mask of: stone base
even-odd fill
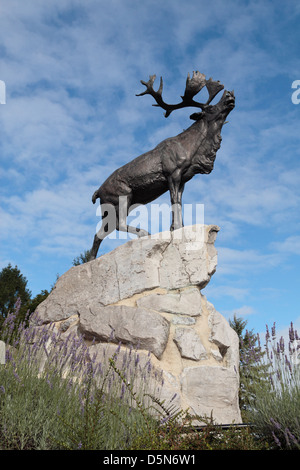
[[[194,415],[212,417],[218,424],[241,423],[241,418],[238,401],[239,381],[239,342],[237,336],[223,316],[218,313],[201,292],[216,270],[217,254],[214,244],[219,227],[198,225],[130,241],[93,261],[72,268],[60,277],[48,298],[38,306],[37,311],[43,323],[53,323],[63,336],[71,333],[84,335],[91,354],[101,358],[105,348],[121,343],[120,354],[125,354],[131,346],[138,348],[140,357],[145,363],[151,356],[151,362],[156,371],[161,371],[164,381],[160,398],[172,403]]]

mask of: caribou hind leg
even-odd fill
[[[93,243],[92,248],[90,252],[90,255],[89,260],[93,260],[96,259],[99,248],[104,238],[114,231],[115,227],[112,226],[106,222],[105,221],[103,217],[102,222],[102,224],[100,230],[95,234]]]
[[[102,220],[102,224],[100,230],[95,234],[92,248],[90,251],[90,255],[89,260],[93,260],[96,259],[98,251],[102,241],[106,237],[115,230],[131,233],[136,235],[139,237],[148,236],[149,234],[146,230],[134,227],[127,224],[127,219],[128,211],[122,207],[121,211],[119,206],[114,207],[114,212],[115,218],[113,223],[111,218],[107,222],[105,218],[108,218],[108,213],[103,211]]]
[[[93,260],[96,259],[99,248],[104,238],[105,238],[116,229],[117,225],[116,216],[117,211],[115,206],[112,204],[103,204],[100,202],[101,213],[102,217],[102,223],[99,231],[95,234],[93,244],[90,253],[89,260]],[[96,191],[93,196],[93,204],[99,196]]]
[[[91,250],[90,249],[89,261],[96,259],[99,248],[102,241],[102,239],[98,238],[97,234],[95,234],[93,244]]]

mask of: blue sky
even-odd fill
[[[113,170],[189,126],[191,109],[177,110],[166,120],[161,109],[153,107],[151,97],[135,97],[145,88],[139,83],[153,73],[164,78],[164,100],[177,103],[184,91],[186,76],[196,70],[223,83],[226,89],[235,91],[236,106],[222,132],[223,142],[217,156],[214,171],[209,175],[198,175],[186,185],[183,197],[184,204],[204,204],[205,223],[219,225],[221,229],[217,237],[218,268],[204,294],[227,319],[235,313],[247,320],[249,329],[260,332],[275,322],[279,331],[285,331],[291,321],[300,332],[300,288],[299,281],[300,259],[300,105],[292,103],[292,83],[300,78],[300,5],[298,1],[236,0],[143,0],[78,1],[64,0],[0,0],[0,79],[6,83],[6,104],[0,104],[1,137],[0,142],[0,270],[8,264],[17,265],[28,280],[28,286],[34,295],[54,284],[57,274],[61,275],[71,267],[74,258],[90,247],[99,218],[91,201],[92,194]],[[107,239],[102,244],[100,254],[105,253],[124,241]]]

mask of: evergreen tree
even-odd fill
[[[240,368],[240,386],[239,403],[243,419],[247,420],[247,410],[252,407],[255,401],[255,384],[260,383],[260,384],[268,387],[267,375],[267,365],[262,361],[265,354],[260,345],[259,336],[253,332],[253,330],[243,332],[248,322],[241,318],[237,318],[235,314],[233,320],[229,320],[229,324],[236,332],[239,338]]]
[[[73,265],[75,266],[86,263],[87,262],[90,260],[90,250],[85,250],[84,253],[82,253],[73,260]]]
[[[22,306],[20,310],[20,315],[24,314],[27,305],[31,298],[31,293],[27,286],[27,280],[25,276],[23,276],[17,266],[13,268],[10,263],[9,265],[1,270],[0,275],[0,323],[5,319],[9,312],[12,312],[18,299],[20,299]]]
[[[15,329],[18,329],[19,324],[23,323],[25,327],[28,326],[29,317],[36,309],[40,303],[48,297],[49,293],[47,290],[43,290],[33,298],[31,298],[31,292],[27,287],[27,280],[25,276],[21,274],[21,273],[17,266],[13,268],[10,263],[7,267],[3,268],[0,274],[0,329],[6,317],[11,313],[16,316],[15,319]]]

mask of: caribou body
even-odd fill
[[[139,156],[113,172],[93,195],[92,200],[94,204],[99,197],[101,208],[113,207],[115,214],[115,225],[110,225],[104,222],[104,217],[107,211],[102,209],[103,222],[100,230],[96,233],[90,255],[90,259],[95,259],[101,242],[114,229],[136,233],[141,237],[149,234],[143,230],[127,226],[126,219],[128,214],[133,207],[151,202],[166,192],[170,192],[171,205],[175,208],[173,212],[171,230],[183,227],[181,204],[185,183],[198,174],[209,174],[213,169],[217,151],[220,147],[221,141],[221,130],[227,116],[235,105],[234,92],[224,91],[220,101],[214,105],[209,104],[220,90],[224,88],[220,83],[205,79],[204,75],[194,71],[192,79],[188,75],[185,92],[181,103],[172,105],[165,103],[162,98],[162,78],[158,92],[154,91],[153,86],[155,75],[151,76],[148,82],[140,81],[146,87],[146,91],[137,96],[149,94],[155,98],[157,105],[166,110],[165,116],[167,117],[176,109],[190,106],[201,108],[201,112],[194,113],[189,117],[195,121],[188,129],[178,135],[164,140],[153,149]],[[204,87],[207,87],[209,94],[208,100],[205,104],[194,101],[193,97]],[[126,197],[127,211],[121,210],[120,203],[121,197]]]

